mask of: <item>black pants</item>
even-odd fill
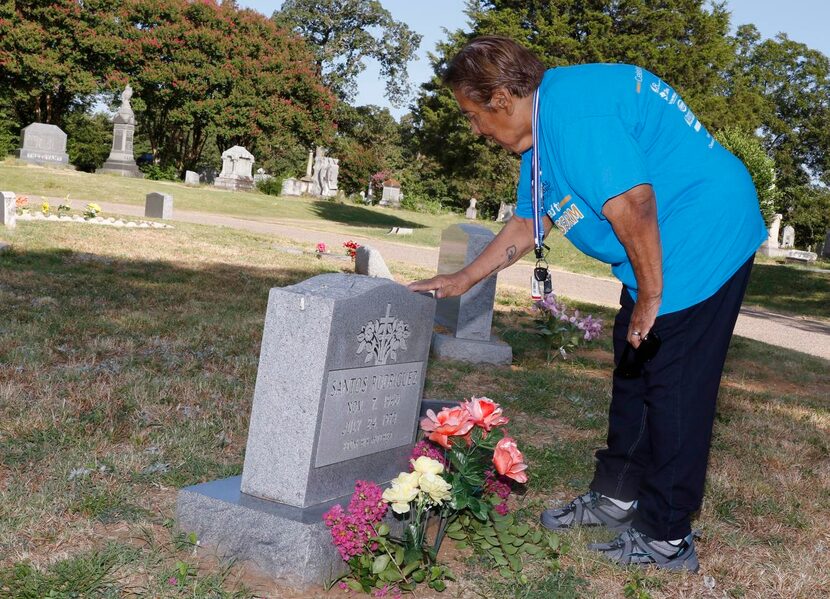
[[[662,339],[662,346],[653,360],[647,363],[642,377],[633,379],[614,377],[607,443],[608,447],[596,453],[597,463],[591,490],[625,501],[639,501],[633,527],[656,540],[674,540],[689,535],[691,515],[699,509],[702,501],[717,395],[726,354],[745,291],[753,261],[751,257],[712,297],[689,308],[658,317],[653,328]],[[619,361],[624,346],[634,303],[625,287],[621,296],[621,308],[616,317],[613,331],[615,362]]]

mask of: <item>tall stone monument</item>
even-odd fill
[[[313,171],[310,192],[313,195],[324,197],[336,197],[338,189],[339,160],[326,156],[324,149],[318,146],[316,152],[313,167]]]
[[[787,251],[780,248],[779,239],[780,226],[782,218],[783,218],[781,214],[775,214],[768,230],[768,239],[762,243],[758,251],[762,254],[767,256],[774,257],[784,256]]]
[[[438,300],[435,319],[437,324],[448,329],[448,333],[436,332],[433,337],[432,352],[438,359],[451,359],[474,363],[508,364],[512,363],[512,348],[492,334],[491,328],[496,288],[497,275],[493,274],[474,286],[462,296]],[[438,274],[449,274],[459,270],[474,260],[484,249],[494,237],[493,233],[482,225],[460,224],[449,227],[443,231],[439,253]]]
[[[213,186],[234,191],[241,190],[251,190],[254,186],[254,181],[252,175],[252,168],[255,161],[253,155],[243,147],[238,145],[230,148],[222,154],[223,165],[221,173],[214,181]]]
[[[331,580],[346,568],[320,518],[334,503],[347,503],[357,479],[386,482],[408,467],[408,456],[415,439],[436,301],[388,280],[348,274],[323,274],[288,287],[270,290],[242,476],[187,487],[180,492],[176,509],[180,529],[195,532],[203,545],[215,546],[224,556],[250,560],[271,576],[284,578],[299,586]]]
[[[108,173],[128,177],[142,178],[143,174],[139,170],[135,162],[133,144],[134,144],[135,118],[130,102],[133,92],[131,86],[127,85],[121,95],[122,104],[114,118],[113,140],[110,155],[102,167],[95,172],[100,173]]]
[[[21,130],[22,147],[15,153],[20,160],[31,163],[60,167],[69,167],[69,159],[66,150],[67,134],[54,124],[32,123]]]

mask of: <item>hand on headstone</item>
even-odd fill
[[[468,276],[461,271],[446,275],[438,275],[429,279],[421,280],[412,282],[407,285],[408,289],[415,292],[433,291],[436,298],[440,299],[442,298],[460,296],[470,289],[476,283],[470,280]]]

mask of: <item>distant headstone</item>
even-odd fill
[[[410,235],[414,232],[412,228],[404,227],[392,227],[386,235]]]
[[[273,175],[267,174],[263,168],[259,168],[256,172],[253,177],[255,184],[262,182],[267,181],[273,178]]]
[[[185,173],[185,177],[184,181],[185,185],[192,186],[198,186],[200,183],[200,177],[198,173],[193,171],[187,170]]]
[[[360,245],[355,252],[355,273],[368,276],[388,279],[393,280],[394,278],[388,268],[379,251],[371,246],[365,245]]]
[[[775,214],[768,230],[768,239],[762,243],[758,251],[764,255],[774,257],[780,256],[784,254],[779,245],[779,238],[780,224],[783,217],[781,214]]]
[[[792,249],[786,251],[785,257],[790,260],[801,262],[813,262],[817,260],[818,256],[815,252],[808,251],[796,250]]]
[[[826,235],[822,251],[822,256],[825,257],[830,258],[830,229],[827,229]]]
[[[146,195],[145,202],[145,217],[151,218],[168,219],[172,219],[173,207],[173,198],[171,195],[155,192]]]
[[[298,196],[302,195],[303,182],[297,179],[293,178],[287,178],[283,180],[281,186],[281,195],[286,196]]]
[[[515,209],[515,204],[509,204],[504,202],[500,202],[500,206],[496,220],[498,222],[507,222],[513,217]]]
[[[493,335],[491,330],[497,278],[497,274],[493,274],[477,284],[460,297],[438,299],[435,322],[449,330],[450,334],[434,333],[432,353],[437,357],[477,363],[510,364],[512,360],[512,348]],[[494,237],[493,233],[485,227],[471,224],[462,224],[449,227],[443,231],[439,253],[438,274],[449,274],[459,270],[474,260],[484,249]]]
[[[316,150],[313,166],[313,172],[311,186],[309,191],[312,195],[324,197],[336,197],[338,189],[339,160],[326,156],[324,149],[318,146]]]
[[[69,159],[66,150],[67,134],[54,124],[32,123],[21,130],[22,147],[15,153],[20,160],[30,163],[63,167],[69,166]]]
[[[134,158],[134,145],[135,119],[130,103],[133,92],[131,86],[127,85],[121,95],[122,103],[113,120],[113,140],[110,155],[102,167],[95,172],[100,173],[106,173],[129,177],[142,178],[143,174],[139,171]]]
[[[382,196],[379,205],[385,207],[400,208],[401,202],[401,193],[400,182],[394,179],[387,179],[383,184]]]
[[[225,557],[249,559],[268,574],[303,586],[331,580],[346,569],[320,516],[335,503],[348,503],[356,479],[373,480],[382,484],[408,468],[408,458],[416,433],[435,306],[434,300],[388,280],[339,273],[320,275],[295,285],[270,290],[242,476],[187,487],[179,493],[177,505],[178,528],[196,533],[202,545],[214,545]]]
[[[223,165],[221,173],[214,181],[213,186],[234,191],[241,190],[251,190],[255,184],[252,175],[252,168],[255,161],[254,156],[243,147],[238,145],[230,148],[222,154]]]
[[[789,225],[784,227],[782,237],[781,248],[793,248],[794,244],[795,232],[793,227]]]
[[[3,203],[2,208],[2,212],[0,212],[0,217],[2,217],[2,223],[7,228],[11,229],[16,227],[16,194],[12,192],[4,191],[0,193]]]
[[[470,203],[465,213],[465,216],[467,219],[474,220],[477,218],[477,211],[476,207],[477,201],[475,198],[471,198]]]

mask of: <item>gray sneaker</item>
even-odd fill
[[[694,543],[694,539],[691,533],[677,546],[667,541],[659,541],[652,539],[646,535],[630,528],[609,543],[601,543],[589,544],[587,548],[601,553],[610,560],[622,566],[635,565],[653,565],[659,568],[676,571],[685,570],[693,572],[698,572],[699,564]]]
[[[541,515],[541,524],[550,530],[560,530],[573,528],[577,526],[605,526],[611,530],[622,531],[629,528],[636,511],[636,503],[628,509],[622,509],[605,496],[595,491],[591,491],[575,499],[564,507],[546,510]]]

